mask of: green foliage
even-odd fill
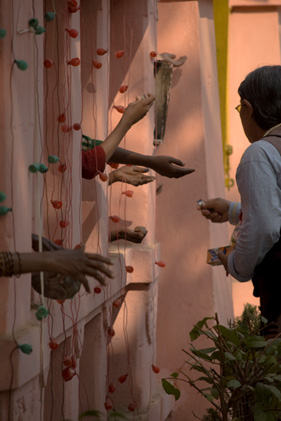
[[[185,362],[189,369],[198,374],[197,378],[191,379],[188,370],[181,370],[177,373],[173,373],[170,377],[162,380],[163,389],[169,394],[174,395],[176,400],[180,398],[179,381],[187,382],[209,401],[212,405],[202,421],[225,421],[230,419],[234,420],[261,421],[274,421],[281,417],[281,365],[279,365],[281,358],[281,341],[279,337],[269,340],[259,335],[260,317],[256,308],[247,304],[241,318],[236,318],[233,324],[227,327],[220,324],[217,315],[203,319],[194,326],[190,333],[191,344],[189,351],[183,350],[187,357]],[[201,349],[193,344],[200,337],[205,337],[210,343],[210,347]]]

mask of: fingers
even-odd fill
[[[131,168],[134,172],[141,173],[145,173],[149,172],[149,168],[134,166],[130,167],[126,167],[124,168],[129,168],[129,169]]]
[[[79,280],[83,285],[87,293],[90,293],[90,289],[88,281],[86,277],[82,275],[79,278]]]
[[[180,168],[176,170],[175,171],[174,173],[170,175],[170,178],[179,178],[192,173],[195,171],[194,169]]]
[[[108,258],[104,256],[98,254],[90,253],[85,253],[85,255],[86,255],[88,259],[92,260],[96,260],[110,265],[113,265],[113,262]]]

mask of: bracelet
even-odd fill
[[[16,252],[18,259],[18,274],[15,276],[19,277],[21,275],[22,271],[22,261],[21,256],[19,252]]]
[[[3,253],[0,253],[0,277],[4,276],[5,268],[5,263]]]
[[[11,252],[3,252],[4,263],[4,267],[3,276],[11,277],[14,273],[14,261],[13,256]]]

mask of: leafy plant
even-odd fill
[[[279,365],[281,354],[281,339],[277,337],[267,341],[264,337],[259,335],[257,322],[253,323],[253,319],[259,319],[259,315],[249,307],[245,310],[248,315],[235,321],[232,325],[226,327],[220,324],[217,314],[213,317],[207,317],[199,321],[190,332],[191,345],[189,351],[183,350],[188,358],[185,362],[189,369],[198,373],[198,378],[192,379],[188,372],[182,370],[172,373],[169,378],[162,379],[162,385],[167,394],[174,395],[176,400],[180,398],[180,391],[175,384],[178,380],[189,383],[194,388],[211,403],[212,407],[204,417],[203,421],[246,421],[274,421],[281,417],[281,365]],[[194,346],[193,342],[202,336],[212,343],[210,347],[201,349]]]

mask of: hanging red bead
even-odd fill
[[[76,13],[79,9],[80,11],[80,6],[72,7],[73,6],[68,6],[68,11],[71,13]]]
[[[131,273],[135,270],[134,269],[132,266],[126,266],[125,269],[126,267],[126,272]]]
[[[113,337],[115,334],[115,332],[113,328],[109,327],[107,332],[109,336]]]
[[[102,67],[102,63],[98,61],[94,60],[92,60],[92,62],[93,66],[97,69],[100,69]]]
[[[151,51],[150,54],[151,57],[154,58],[158,55],[157,54],[155,51]]]
[[[61,125],[61,131],[64,133],[69,133],[72,129],[72,127],[67,125],[63,125],[62,127]]]
[[[97,55],[101,56],[107,53],[109,51],[102,48],[98,48],[96,51]]]
[[[72,356],[65,356],[63,361],[63,365],[66,367],[71,367],[72,365]]]
[[[44,62],[44,67],[47,68],[51,68],[54,64],[54,62],[50,59],[45,59]]]
[[[60,114],[57,119],[58,122],[61,123],[66,121],[66,119],[65,114]]]
[[[116,51],[115,54],[116,58],[120,58],[123,57],[123,56],[125,52],[126,51],[120,50]]]
[[[62,173],[64,173],[65,172],[67,168],[66,164],[60,164],[58,168],[58,171]]]
[[[128,374],[123,375],[119,376],[118,380],[121,384],[125,382],[128,376]]]
[[[96,287],[95,286],[94,291],[96,294],[100,294],[102,290],[100,287]]]
[[[163,261],[159,261],[154,263],[160,267],[162,267],[162,268],[166,266],[166,265]]]
[[[55,201],[51,200],[51,202],[54,208],[57,209],[61,209],[62,207],[62,203],[61,201],[53,200]]]
[[[56,239],[54,242],[55,244],[59,246],[63,246],[63,241],[60,239]]]
[[[128,410],[132,412],[134,412],[136,408],[136,404],[134,403],[130,403],[129,407],[128,405]]]
[[[119,165],[119,163],[116,163],[108,162],[108,164],[111,168],[116,169],[118,169]]]
[[[69,381],[76,375],[76,371],[71,368],[72,367],[68,367],[63,370],[62,371],[62,375],[65,382]]]
[[[78,4],[76,0],[70,0],[66,3],[71,7],[76,7],[77,5]]]
[[[110,219],[113,221],[111,222],[117,223],[121,220],[120,219],[118,216],[114,215],[112,216],[110,216]]]
[[[49,348],[52,350],[56,350],[58,347],[58,345],[56,341],[50,340],[49,344]]]
[[[109,179],[108,178],[107,174],[99,172],[99,178],[104,182],[105,182]]]
[[[65,30],[69,35],[69,36],[73,38],[77,38],[77,37],[79,33],[76,29],[71,28],[71,29],[66,28]]]
[[[156,366],[152,364],[152,369],[154,373],[158,374],[160,371],[159,367]]]
[[[121,193],[128,197],[132,197],[134,193],[132,190],[128,190]]]
[[[80,123],[74,123],[73,125],[73,129],[77,131],[78,131],[82,128],[81,127]]]
[[[113,393],[117,390],[116,389],[113,383],[111,383],[108,387],[108,391],[109,393]]]
[[[62,305],[65,301],[65,299],[60,299],[56,300],[58,304]]]
[[[115,300],[114,300],[112,304],[114,308],[118,308],[121,307],[122,303],[122,300],[121,299],[117,299]]]
[[[113,109],[114,108],[120,113],[124,113],[125,109],[125,107],[120,105],[113,105]]]
[[[104,404],[105,409],[107,410],[111,410],[113,408],[113,404],[110,398],[109,398],[107,395],[106,400]]]
[[[73,58],[66,63],[69,65],[71,65],[75,67],[80,65],[80,60],[77,56],[76,58]]]
[[[121,93],[125,93],[127,90],[128,89],[128,85],[123,85],[119,88],[119,92]]]
[[[69,225],[69,221],[67,221],[61,220],[59,223],[59,224],[61,228],[65,228]]]

